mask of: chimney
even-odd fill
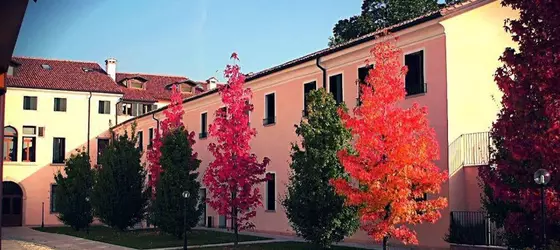
[[[105,60],[106,66],[106,71],[109,76],[115,81],[116,81],[116,66],[117,60],[114,58],[107,58],[109,59]]]
[[[207,88],[209,90],[215,89],[216,88],[218,84],[218,80],[214,77],[212,77],[207,80],[208,85]]]

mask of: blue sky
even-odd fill
[[[19,36],[14,55],[88,61],[95,61],[104,67],[104,59],[114,57],[118,60],[117,71],[126,72],[160,73],[174,75],[183,75],[196,80],[204,80],[211,76],[222,78],[224,66],[230,62],[229,57],[235,50],[239,55],[243,72],[255,72],[293,59],[326,47],[334,24],[340,19],[359,13],[362,0],[213,0],[92,0],[88,1],[64,0],[40,0],[36,3],[30,1]]]

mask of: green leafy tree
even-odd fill
[[[145,179],[146,173],[140,161],[141,153],[141,149],[135,146],[137,140],[134,136],[135,132],[136,124],[134,122],[130,138],[127,131],[113,139],[103,152],[100,158],[100,163],[95,172],[95,182],[92,193],[92,203],[94,210],[94,214],[104,223],[116,229],[123,230],[134,225],[142,220],[146,211],[147,203],[150,196],[149,192],[145,185]]]
[[[290,178],[287,195],[283,202],[288,217],[294,229],[298,235],[321,247],[328,247],[334,242],[338,242],[355,232],[359,225],[357,215],[357,208],[345,206],[345,196],[338,195],[329,182],[329,179],[346,177],[344,170],[337,157],[337,152],[343,149],[350,149],[349,142],[352,134],[345,128],[337,112],[338,108],[333,97],[323,89],[310,92],[308,96],[308,118],[302,120],[299,126],[296,126],[296,134],[302,138],[301,147],[296,143],[292,143],[292,161],[290,165],[292,172]]]
[[[193,155],[192,145],[194,133],[189,134],[182,126],[181,128],[172,130],[161,138],[161,157],[159,161],[162,169],[156,187],[156,197],[152,205],[153,207],[154,224],[162,230],[175,236],[181,239],[183,232],[183,213],[184,199],[181,194],[185,191],[189,191],[190,196],[187,200],[186,212],[187,216],[187,231],[196,225],[202,212],[198,205],[200,184],[197,180],[198,175],[197,170],[200,164],[200,160],[196,158],[196,154]]]
[[[73,154],[66,161],[64,169],[65,176],[59,171],[55,176],[56,188],[55,203],[57,204],[58,218],[66,225],[71,226],[74,230],[78,231],[82,229],[88,229],[93,219],[92,208],[90,201],[91,188],[93,184],[93,175],[88,154],[79,150],[77,154]]]
[[[340,20],[335,25],[333,29],[333,34],[329,39],[329,46],[334,46],[373,32],[399,23],[404,21],[418,17],[430,12],[438,10],[440,7],[437,0],[364,0],[361,7],[361,14]],[[446,3],[450,4],[459,2],[463,0],[446,0]]]

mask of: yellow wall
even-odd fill
[[[450,143],[462,134],[467,133],[488,131],[500,108],[501,92],[494,81],[493,74],[502,63],[498,60],[507,46],[511,47],[515,46],[509,34],[505,32],[503,26],[505,18],[514,18],[518,15],[512,9],[500,6],[500,1],[489,1],[490,3],[480,7],[445,20],[440,22],[444,26],[446,37],[446,48],[448,95],[448,142]]]
[[[6,105],[5,126],[14,126],[18,132],[18,145],[17,162],[5,162],[3,176],[18,182],[32,174],[40,168],[52,164],[53,137],[65,137],[67,156],[75,149],[85,145],[87,137],[87,114],[89,92],[79,92],[44,90],[15,88],[9,88],[6,97]],[[120,95],[111,94],[93,93],[91,99],[91,123],[90,138],[94,138],[108,129],[110,119],[114,124],[115,104]],[[36,162],[22,162],[22,130],[25,125],[40,127],[45,127],[45,133],[43,137],[36,137]],[[37,111],[23,110],[23,96],[37,96]],[[67,112],[54,112],[54,97],[67,98]],[[98,103],[101,99],[111,101],[111,114],[98,114]],[[94,142],[89,147],[97,147]]]

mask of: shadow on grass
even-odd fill
[[[160,248],[169,247],[177,247],[183,245],[183,240],[162,232],[156,229],[143,229],[126,231],[122,232],[114,229],[102,226],[94,226],[90,228],[89,234],[84,231],[75,231],[69,227],[56,227],[34,228],[36,230],[49,233],[63,234],[111,244],[140,249]],[[205,230],[193,230],[187,234],[188,244],[192,246],[195,245],[201,245],[233,242],[235,234]],[[244,235],[239,235],[239,242],[246,241],[266,240],[266,238]]]
[[[323,248],[318,248],[312,244],[300,242],[283,242],[279,243],[254,244],[250,245],[240,245],[236,248],[232,247],[227,247],[205,248],[199,248],[202,250],[261,250],[288,250],[286,249],[293,250],[310,250],[321,249]],[[357,248],[337,246],[333,246],[329,249],[336,250],[357,250],[362,248]]]

